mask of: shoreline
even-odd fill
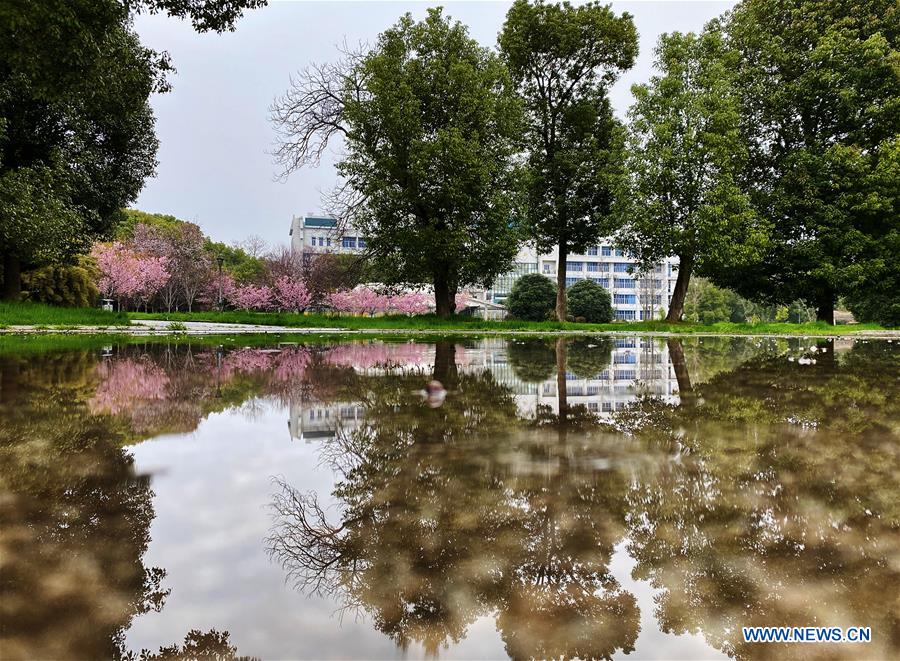
[[[783,338],[802,337],[900,340],[900,330],[853,330],[845,326],[834,332],[809,333],[799,330],[793,334],[768,331],[728,332],[724,331],[687,329],[683,331],[626,329],[620,330],[599,329],[595,330],[505,329],[399,328],[395,329],[375,328],[300,327],[212,322],[177,322],[173,329],[172,322],[160,320],[141,320],[128,326],[46,326],[12,325],[0,328],[0,335],[9,336],[54,335],[112,335],[142,337],[203,337],[221,335],[287,335],[430,336],[470,335],[475,336],[590,336],[594,335],[676,337],[688,336],[705,337],[766,337]]]

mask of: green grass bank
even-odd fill
[[[741,324],[731,323],[702,324],[686,323],[671,324],[659,321],[619,322],[604,324],[547,321],[537,322],[515,320],[493,321],[460,316],[442,319],[433,315],[364,317],[315,314],[271,313],[229,311],[223,312],[127,313],[109,312],[97,309],[60,308],[42,304],[26,303],[0,303],[0,329],[19,325],[61,330],[77,326],[98,326],[117,327],[147,319],[181,322],[207,322],[277,326],[302,329],[336,329],[415,333],[421,331],[451,332],[456,331],[483,331],[487,333],[520,332],[552,333],[561,331],[598,332],[671,333],[675,334],[778,335],[830,336],[888,330],[876,324],[857,324],[832,326],[818,322],[800,324],[780,323]]]

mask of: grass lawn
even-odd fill
[[[0,327],[15,325],[25,325],[53,327],[82,325],[101,326],[120,326],[129,325],[128,315],[123,312],[110,312],[95,308],[66,308],[37,303],[13,303],[0,301]]]
[[[801,324],[777,323],[746,324],[720,323],[710,325],[686,323],[671,324],[657,321],[593,324],[566,322],[491,321],[459,316],[443,320],[433,315],[362,317],[313,314],[238,312],[117,313],[93,309],[62,308],[36,303],[0,303],[0,328],[16,325],[28,325],[62,330],[77,325],[106,326],[122,326],[145,319],[160,319],[174,322],[201,321],[279,326],[298,328],[321,328],[353,330],[363,329],[406,332],[429,331],[541,332],[570,331],[602,332],[611,331],[643,333],[656,332],[687,334],[704,333],[749,335],[762,334],[814,335],[845,335],[857,332],[886,330],[875,324],[861,324],[833,326],[818,322]]]

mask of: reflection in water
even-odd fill
[[[133,657],[124,636],[135,616],[162,609],[176,585],[167,585],[166,568],[143,565],[150,538],[154,494],[150,478],[136,473],[129,445],[161,435],[193,432],[212,412],[235,411],[261,423],[274,411],[288,417],[289,437],[309,443],[336,481],[332,494],[281,479],[272,496],[272,530],[264,545],[302,594],[321,594],[368,619],[403,650],[416,644],[432,655],[465,639],[476,618],[493,617],[507,653],[514,658],[603,658],[642,649],[638,601],[609,571],[614,548],[625,548],[636,563],[632,575],[658,590],[652,613],[660,632],[701,634],[712,647],[739,658],[788,654],[889,657],[900,653],[900,353],[895,343],[733,339],[576,338],[422,343],[364,343],[231,349],[184,345],[120,346],[110,352],[58,351],[34,357],[0,356],[0,634],[5,658]],[[875,639],[867,647],[806,646],[802,650],[743,644],[741,626],[768,625],[872,626]],[[229,632],[190,630],[179,645],[163,639],[144,658],[235,657]],[[444,391],[439,407],[422,394],[434,379]]]

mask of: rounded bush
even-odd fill
[[[506,302],[506,306],[510,314],[517,319],[533,321],[541,321],[546,320],[556,304],[556,287],[550,279],[540,274],[532,273],[523,276],[516,280]]]
[[[64,265],[55,265],[45,266],[22,274],[22,282],[26,300],[66,307],[91,307],[96,305],[99,295],[95,275],[88,264],[79,264],[78,266]]]
[[[568,311],[574,318],[582,318],[589,323],[609,323],[614,317],[610,293],[604,288],[591,280],[580,280],[567,289]]]

